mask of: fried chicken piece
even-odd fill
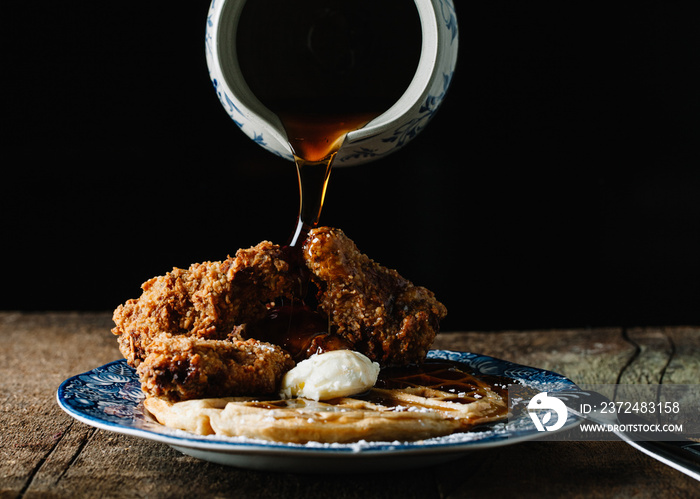
[[[208,340],[194,337],[160,334],[153,338],[147,349],[148,354],[137,368],[143,391],[149,396],[165,398],[174,401],[235,395],[251,395],[275,393],[279,388],[282,376],[295,365],[289,354],[279,347],[253,339],[244,340],[234,334],[228,340]]]
[[[242,249],[222,262],[203,262],[144,282],[142,297],[125,302],[115,310],[113,318],[121,352],[138,373],[144,393],[152,397],[163,397],[175,401],[196,398],[272,393],[278,388],[281,377],[295,364],[289,352],[300,360],[316,352],[347,348],[357,350],[385,366],[422,362],[447,311],[429,290],[414,285],[394,271],[381,266],[359,252],[354,243],[339,229],[319,228],[311,231],[302,248],[303,257],[297,269],[294,256],[285,249],[266,241],[248,249]],[[307,309],[298,302],[305,266],[318,290],[318,309]],[[281,309],[275,302],[279,297],[289,301]]]
[[[432,292],[422,287],[416,286],[393,270],[381,266],[359,251],[354,243],[339,229],[322,227],[311,230],[303,246],[303,257],[311,273],[311,278],[318,288],[319,309],[329,316],[335,333],[341,336],[357,350],[383,365],[402,365],[423,361],[439,329],[439,322],[447,313],[446,307],[436,300]]]
[[[164,333],[171,335],[186,335],[199,338],[219,340],[224,339],[236,326],[265,317],[269,304],[277,298],[291,295],[298,283],[290,273],[289,264],[284,260],[281,247],[265,241],[251,248],[238,250],[235,257],[229,257],[223,262],[206,262],[192,265],[186,270],[176,268],[164,276],[152,278],[142,285],[143,292],[140,298],[130,300],[116,309],[113,315],[115,326],[112,331],[118,338],[120,350],[131,366],[137,367],[148,354],[148,348],[155,336]]]

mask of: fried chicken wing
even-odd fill
[[[311,278],[318,288],[319,309],[329,316],[334,332],[342,337],[357,350],[383,365],[401,365],[423,361],[439,329],[439,322],[447,313],[445,306],[436,300],[432,292],[420,286],[416,286],[393,270],[381,266],[359,251],[354,243],[339,229],[323,227],[311,230],[304,244],[303,251],[304,260],[311,273]]]
[[[153,338],[148,347],[148,355],[139,365],[137,369],[143,390],[148,396],[165,398],[172,401],[235,395],[250,395],[275,393],[279,387],[282,376],[295,365],[289,354],[279,347],[253,339],[244,340],[234,335],[226,340],[209,340],[186,336],[171,336],[167,334],[160,334]]]
[[[234,258],[228,257],[225,261],[207,262],[194,264],[185,270],[176,268],[164,276],[152,278],[142,285],[143,292],[140,298],[130,300],[116,309],[113,315],[115,326],[112,331],[118,338],[120,350],[131,366],[136,367],[148,354],[148,347],[155,336],[163,333],[218,340],[224,339],[236,326],[265,317],[269,303],[282,296],[291,296],[296,279],[289,275],[289,265],[283,257],[281,247],[265,241],[252,248],[239,250]]]

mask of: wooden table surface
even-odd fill
[[[184,455],[164,444],[96,429],[70,418],[56,404],[56,389],[64,379],[122,357],[111,332],[111,313],[0,313],[0,498],[27,497],[245,497],[355,498],[376,497],[428,498],[497,497],[700,497],[700,483],[619,442],[536,441],[475,452],[445,465],[398,472],[336,475],[315,473],[295,474],[243,470],[205,462]],[[433,347],[476,352],[564,374],[579,384],[650,383],[696,384],[700,378],[700,327],[623,328],[532,331],[476,332],[441,332]]]

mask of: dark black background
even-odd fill
[[[452,89],[434,120],[415,141],[383,161],[333,172],[322,223],[343,228],[364,253],[434,291],[450,310],[442,330],[700,323],[699,47],[695,2],[457,2],[460,31],[460,55]],[[47,0],[3,8],[11,39],[3,76],[2,257],[2,309],[107,310],[139,294],[142,281],[197,261],[215,260],[265,239],[284,243],[294,225],[298,200],[294,167],[247,140],[224,112],[209,81],[203,48],[208,1],[168,2],[52,2]]]

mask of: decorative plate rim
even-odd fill
[[[365,457],[383,455],[391,456],[459,452],[513,444],[535,439],[541,436],[528,416],[524,412],[514,420],[489,426],[487,430],[438,437],[416,442],[359,442],[347,444],[292,444],[234,437],[202,436],[161,426],[147,413],[142,403],[144,397],[134,369],[128,366],[125,359],[120,359],[63,380],[56,393],[58,405],[71,417],[96,428],[167,444],[180,450],[184,449],[228,454],[309,457]],[[430,350],[427,358],[459,361],[477,373],[505,376],[534,389],[551,392],[579,390],[578,386],[568,378],[554,372],[522,365],[484,355],[450,350]],[[567,430],[579,424],[581,420],[570,414],[566,423],[559,431]]]

